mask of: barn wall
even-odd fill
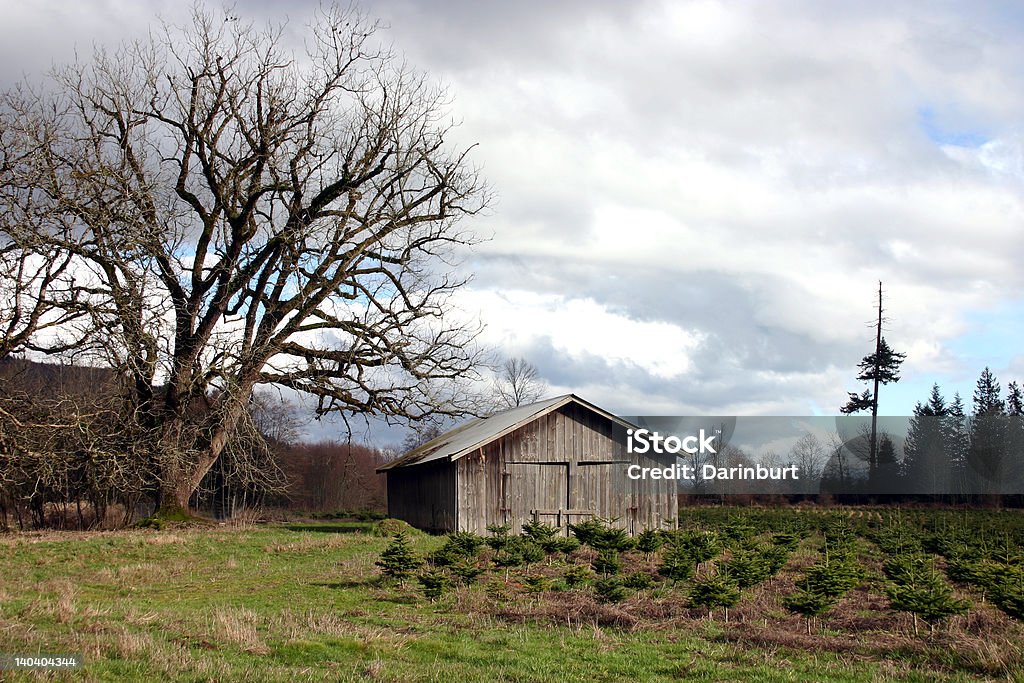
[[[636,533],[646,527],[660,527],[664,521],[676,519],[678,511],[674,481],[632,481],[625,476],[626,469],[632,461],[649,468],[660,464],[643,455],[626,455],[624,444],[613,441],[613,421],[577,404],[570,403],[459,459],[457,464],[458,529],[484,534],[487,525],[509,523],[517,533],[522,524],[535,516],[543,522],[562,527],[595,516],[614,518],[617,525]]]
[[[455,469],[453,463],[441,462],[392,469],[387,472],[388,513],[390,517],[404,520],[416,528],[434,532],[447,532],[457,529],[455,501]]]

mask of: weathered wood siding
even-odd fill
[[[644,456],[625,454],[624,443],[613,440],[613,421],[575,403],[570,403],[537,419],[465,456],[456,461],[457,529],[484,534],[489,524],[510,524],[517,533],[523,523],[534,518],[566,529],[568,523],[574,523],[595,515],[616,520],[616,524],[634,533],[648,527],[660,527],[663,521],[675,519],[678,511],[675,482],[662,480],[632,481],[625,474],[631,461],[646,467],[665,466]]]
[[[453,463],[441,462],[390,470],[387,475],[388,516],[406,521],[414,527],[433,532],[447,532],[456,529],[456,504],[455,469]]]

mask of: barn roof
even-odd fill
[[[527,405],[511,408],[486,417],[473,419],[418,447],[397,459],[377,469],[380,472],[399,467],[403,467],[444,460],[453,461],[514,430],[545,414],[552,412],[569,403],[576,403],[627,428],[634,428],[632,424],[572,394],[568,394]]]

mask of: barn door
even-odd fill
[[[618,462],[592,462],[582,461],[577,463],[570,499],[571,507],[576,510],[590,510],[599,516],[616,520],[616,525],[633,532],[635,524],[635,512],[632,508],[631,482],[626,477],[626,463]]]
[[[568,463],[532,463],[514,462],[508,464],[502,492],[505,522],[511,525],[513,534],[521,532],[521,524],[534,519],[555,526],[565,526],[562,511],[568,507]]]

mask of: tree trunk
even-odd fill
[[[185,417],[175,418],[172,423],[165,426],[162,452],[166,460],[162,467],[157,515],[169,519],[184,519],[189,517],[189,502],[193,493],[197,490],[203,479],[219,458],[226,444],[233,434],[245,408],[245,402],[236,398],[226,397],[227,405],[220,404],[211,409],[211,413],[220,415],[216,422],[209,426],[211,435],[207,443],[203,445],[193,460],[186,461],[180,457],[180,447],[177,435],[183,432]],[[247,396],[251,386],[244,392],[238,392]]]
[[[879,281],[878,300],[878,316],[876,330],[875,362],[871,414],[871,432],[869,450],[869,481],[874,482],[876,479],[878,462],[877,461],[878,450],[877,441],[877,423],[879,399],[878,395],[880,380],[879,376],[881,371],[881,337],[883,308],[882,303],[882,283]]]

